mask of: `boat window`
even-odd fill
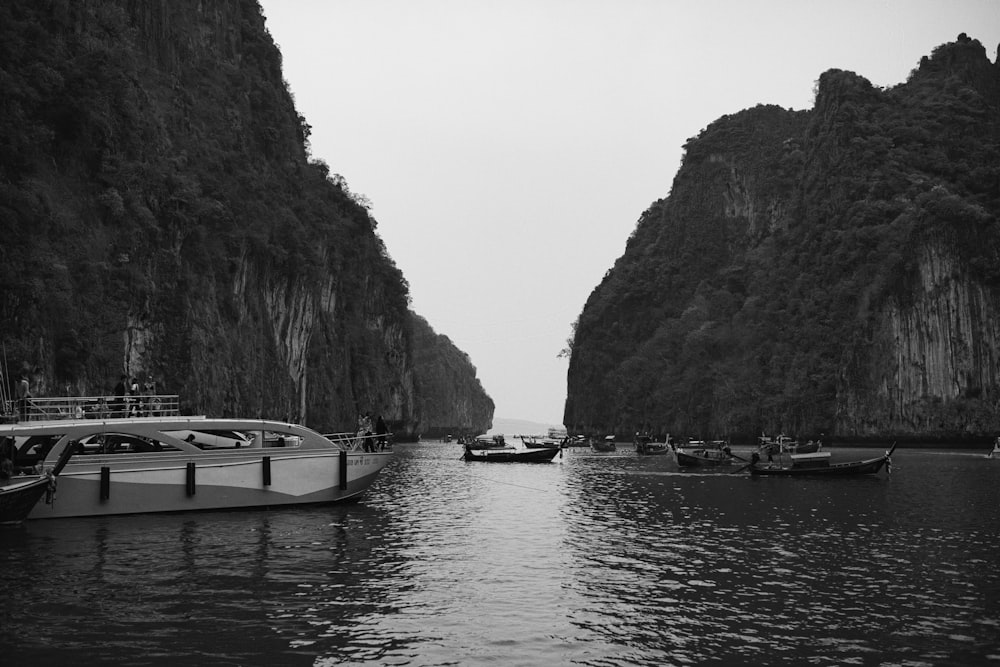
[[[251,439],[246,435],[238,431],[205,429],[207,430],[181,430],[164,432],[172,437],[182,440],[204,450],[227,449],[233,449],[251,446]]]
[[[285,448],[292,447],[299,447],[301,443],[300,437],[282,433],[266,432],[264,438],[264,447],[270,448],[279,447]]]
[[[179,451],[179,449],[167,443],[162,443],[153,439],[129,434],[109,433],[100,433],[80,439],[77,443],[77,454],[113,454],[144,453],[166,451]]]

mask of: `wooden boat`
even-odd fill
[[[469,439],[462,443],[466,449],[478,450],[497,449],[503,449],[509,447],[506,443],[503,435],[496,435],[491,437],[482,436]]]
[[[822,444],[820,440],[810,440],[806,442],[799,442],[788,436],[781,434],[774,438],[768,437],[763,435],[758,438],[758,450],[763,454],[771,453],[771,455],[785,453],[796,454],[813,453],[822,450]]]
[[[736,459],[725,441],[713,441],[709,443],[702,441],[691,441],[683,446],[672,445],[672,449],[675,459],[679,466],[684,467],[719,466],[732,465],[736,463]]]
[[[477,450],[467,446],[464,455],[465,461],[496,462],[551,462],[562,449],[558,448],[544,447],[517,448],[509,446],[501,449],[494,448]]]
[[[602,440],[597,440],[596,438],[592,438],[590,444],[593,451],[598,452],[609,452],[616,451],[616,444],[613,435],[608,435]]]
[[[666,442],[654,442],[651,436],[644,434],[636,434],[634,441],[635,450],[638,454],[645,455],[662,455],[670,453],[670,448]]]
[[[59,475],[59,503],[34,505],[28,519],[247,508],[336,502],[361,497],[392,457],[391,448],[376,444],[376,437],[345,434],[322,435],[302,425],[259,419],[219,419],[171,414],[167,416],[49,420],[0,425],[0,439],[9,438],[15,442],[14,470],[30,470],[37,465],[53,466],[69,448],[73,455]],[[223,432],[243,433],[247,439],[218,437]]]
[[[519,436],[525,448],[558,448],[563,445],[561,441],[549,438],[541,438],[537,436],[525,436]]]
[[[753,454],[747,467],[752,475],[789,476],[847,476],[877,474],[884,466],[891,475],[891,456],[897,444],[893,443],[892,447],[882,456],[862,460],[839,463],[830,463],[830,452],[820,452],[790,455],[791,464],[761,464],[757,452]]]
[[[74,452],[68,447],[60,457],[54,468],[46,469],[42,473],[8,478],[0,485],[0,525],[8,526],[22,523],[44,495],[48,504],[53,502],[57,478]]]

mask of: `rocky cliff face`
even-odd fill
[[[415,345],[406,284],[375,231],[377,223],[341,177],[308,156],[309,125],[297,113],[281,75],[281,58],[265,28],[259,5],[254,0],[55,0],[39,3],[23,0],[0,7],[0,75],[6,96],[0,107],[0,273],[0,333],[11,373],[27,372],[36,395],[107,393],[121,374],[155,378],[159,391],[179,394],[186,410],[217,415],[258,415],[299,420],[322,430],[352,429],[360,412],[381,413],[400,434],[414,434],[429,423],[420,405],[439,389],[414,366]],[[459,418],[440,414],[449,423]]]
[[[931,434],[943,431],[983,434],[997,430],[996,396],[1000,366],[1000,328],[997,324],[1000,313],[1000,292],[973,277],[959,258],[946,248],[927,246],[919,250],[917,261],[918,280],[907,287],[913,291],[903,304],[890,300],[879,315],[872,331],[872,354],[858,355],[868,373],[864,383],[844,383],[840,392],[838,423],[843,430],[866,435],[888,432]]]
[[[963,35],[924,58],[905,84],[882,91],[854,73],[832,70],[821,75],[814,109],[800,112],[761,106],[719,119],[686,145],[686,155],[668,198],[654,203],[642,217],[621,258],[591,296],[579,318],[572,347],[565,423],[576,430],[627,434],[639,429],[704,436],[788,432],[856,437],[894,434],[927,437],[985,436],[1000,430],[1000,353],[996,317],[1000,294],[1000,162],[1000,66],[989,61],[981,44]]]
[[[440,437],[450,434],[457,436],[483,434],[491,428],[494,411],[494,403],[485,393],[476,375],[476,370],[468,356],[460,350],[444,335],[436,334],[424,318],[414,315],[414,365],[421,420],[418,426],[419,432],[428,437]]]

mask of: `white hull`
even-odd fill
[[[133,461],[110,464],[107,476],[106,499],[102,499],[101,471],[97,461],[74,465],[72,461],[58,478],[56,498],[52,504],[39,503],[29,515],[30,519],[249,508],[314,503],[327,503],[350,499],[363,493],[390,459],[391,453],[347,453],[347,488],[340,488],[340,457],[337,452],[270,456],[270,485],[264,483],[264,456],[259,451],[253,456],[239,459],[229,456],[217,461],[197,460],[193,470],[193,486],[189,488],[187,461]]]

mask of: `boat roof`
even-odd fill
[[[41,435],[62,435],[81,436],[105,432],[146,434],[157,431],[197,430],[272,431],[318,435],[315,431],[304,426],[279,421],[258,419],[222,418],[211,418],[204,416],[162,416],[156,417],[116,418],[98,419],[67,419],[36,421],[0,424],[0,437],[6,436],[11,437]]]

